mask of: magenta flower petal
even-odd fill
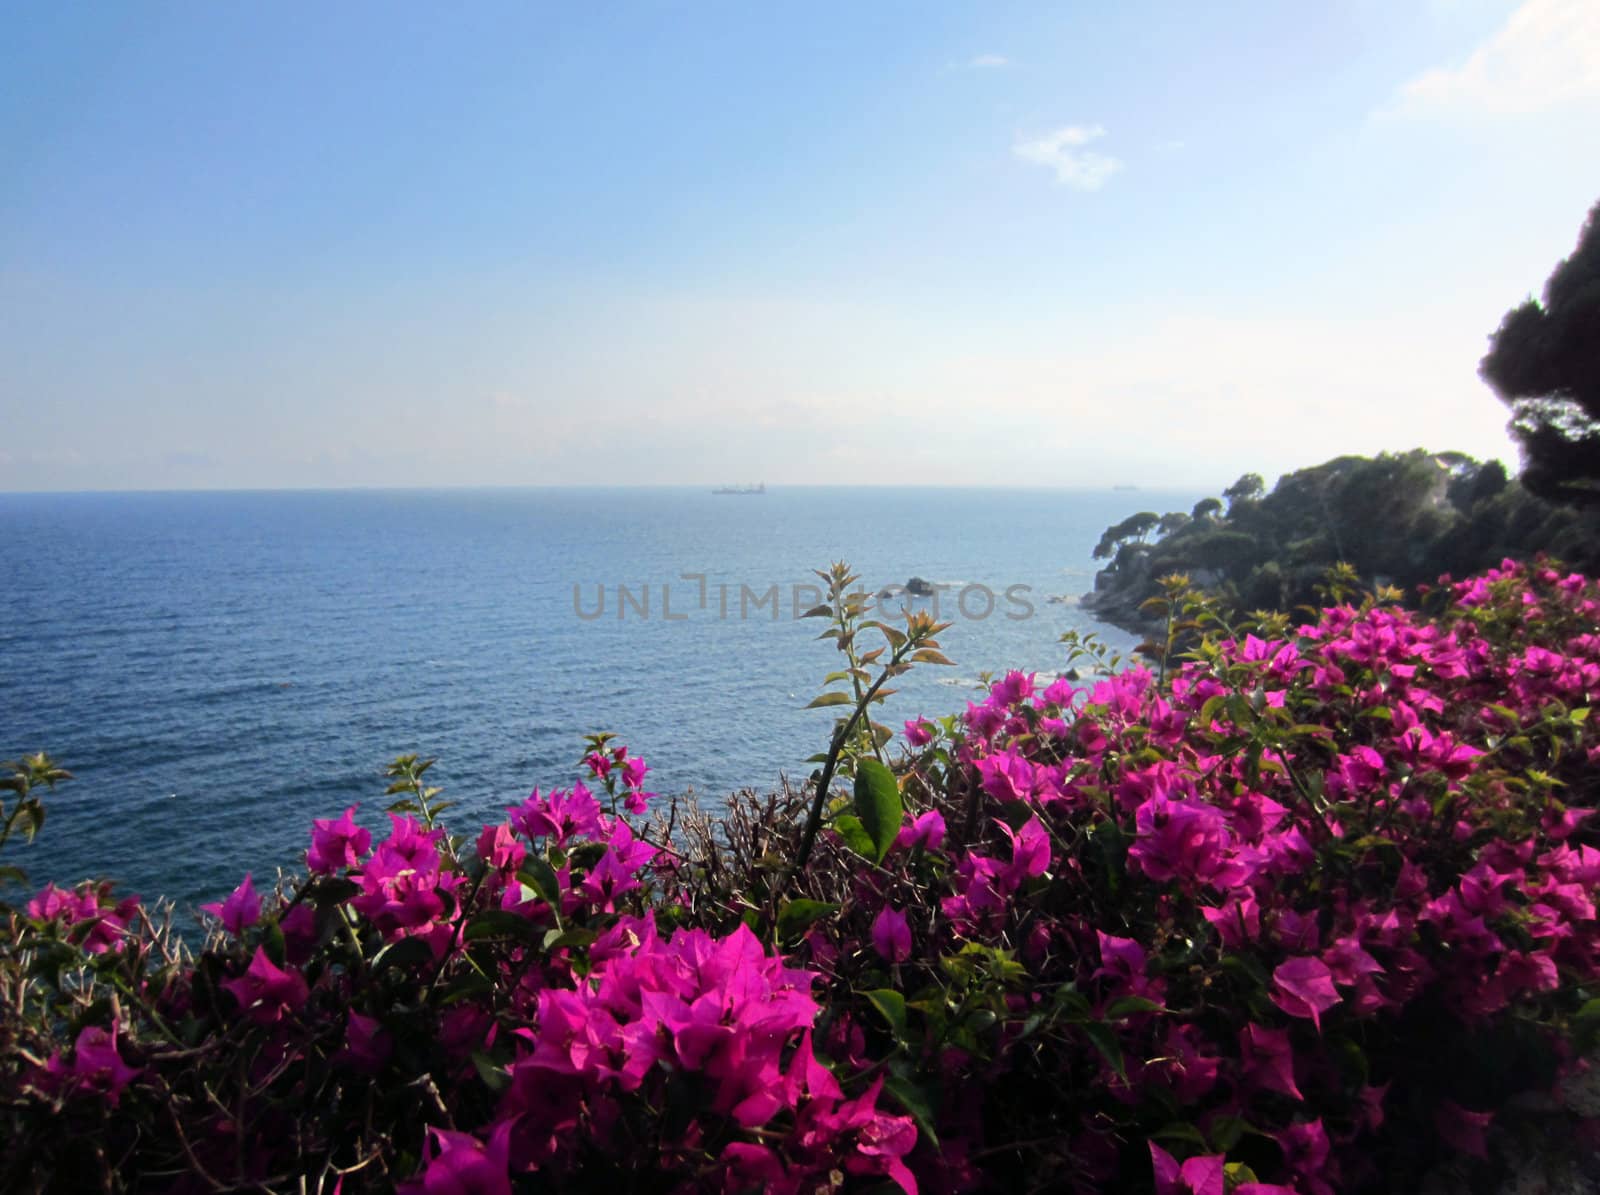
[[[1307,956],[1293,958],[1278,966],[1273,973],[1274,989],[1270,994],[1272,1000],[1288,1015],[1311,1019],[1320,1031],[1320,1014],[1340,1003],[1340,997],[1335,987],[1331,971],[1319,958]]]
[[[236,937],[242,935],[245,929],[255,924],[260,918],[262,903],[260,896],[253,889],[251,874],[247,873],[238,887],[223,902],[201,905],[202,911],[218,918],[228,933]]]
[[[898,964],[909,958],[911,950],[911,935],[908,920],[904,912],[896,910],[885,904],[874,921],[870,931],[874,948],[885,961]]]

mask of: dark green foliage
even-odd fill
[[[1128,536],[1145,514],[1108,528],[1095,555],[1113,561],[1098,577],[1091,605],[1103,618],[1144,629],[1140,605],[1160,593],[1159,577],[1181,573],[1239,610],[1283,610],[1319,602],[1318,589],[1327,570],[1346,562],[1362,582],[1410,588],[1431,583],[1443,574],[1466,575],[1510,558],[1523,559],[1542,551],[1583,570],[1600,567],[1600,514],[1552,504],[1510,478],[1499,461],[1481,463],[1461,453],[1418,450],[1375,457],[1345,456],[1283,476],[1267,494],[1258,475],[1248,473],[1227,489],[1228,505],[1213,497],[1196,504],[1191,518],[1169,515],[1153,524],[1159,534],[1153,542]]]
[[[1511,430],[1522,446],[1524,457],[1523,483],[1533,492],[1548,499],[1600,507],[1600,202],[1590,211],[1574,253],[1557,265],[1546,284],[1542,302],[1530,298],[1507,313],[1490,341],[1490,347],[1480,366],[1480,375],[1513,410]]]
[[[1229,500],[1231,512],[1239,503],[1251,501],[1260,497],[1265,491],[1265,483],[1260,474],[1252,472],[1243,475],[1231,486],[1224,491],[1223,496]]]
[[[1143,542],[1150,532],[1162,526],[1163,518],[1154,512],[1147,511],[1135,514],[1107,529],[1093,553],[1095,559],[1105,559],[1115,554],[1120,546],[1129,542]]]

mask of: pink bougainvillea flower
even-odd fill
[[[910,957],[912,940],[908,920],[905,913],[886,904],[880,911],[871,926],[871,937],[875,950],[886,962],[899,963]]]
[[[130,896],[111,904],[111,884],[104,881],[98,883],[83,883],[74,890],[61,890],[50,883],[27,904],[29,916],[42,920],[62,922],[86,953],[99,954],[118,946],[128,938],[128,924],[139,909],[139,897]]]
[[[1333,1195],[1335,1188],[1330,1180],[1329,1169],[1330,1142],[1320,1117],[1313,1120],[1294,1124],[1276,1135],[1285,1165],[1313,1195]]]
[[[345,1046],[336,1059],[346,1061],[355,1069],[363,1073],[375,1074],[380,1071],[390,1055],[392,1044],[390,1035],[378,1020],[352,1011],[348,1017]]]
[[[358,806],[350,806],[340,819],[316,819],[313,823],[312,845],[307,854],[307,863],[310,870],[317,874],[331,874],[341,869],[357,867],[371,845],[371,832],[355,824],[353,816]]]
[[[57,888],[53,883],[48,883],[28,903],[26,907],[27,914],[34,919],[45,921],[51,921],[76,911],[77,905],[75,894]]]
[[[1337,984],[1341,986],[1357,986],[1366,977],[1381,974],[1384,968],[1352,937],[1346,936],[1335,941],[1321,956]]]
[[[559,790],[551,792],[548,797],[541,797],[536,788],[526,802],[509,810],[510,819],[514,827],[530,840],[547,836],[555,840],[556,845],[563,845],[569,838],[582,836],[595,837],[600,834],[601,809],[598,801],[586,786],[578,782],[570,793]]]
[[[1434,1114],[1434,1124],[1441,1138],[1454,1149],[1481,1159],[1488,1159],[1486,1132],[1493,1118],[1493,1112],[1473,1112],[1451,1101],[1444,1099]]]
[[[1013,670],[1000,680],[995,682],[990,691],[990,701],[996,706],[1003,709],[1012,707],[1033,696],[1036,674],[1030,673],[1026,674]]]
[[[279,1021],[285,1014],[296,1012],[304,1006],[308,997],[308,990],[304,978],[295,970],[285,971],[274,965],[263,947],[258,947],[246,972],[239,978],[223,982],[220,986],[234,996],[246,1016],[258,1023],[267,1024]]]
[[[1136,812],[1136,840],[1127,854],[1149,878],[1159,883],[1178,878],[1207,882],[1217,875],[1225,865],[1224,849],[1228,841],[1225,819],[1220,811],[1206,802],[1195,800],[1172,801],[1159,794],[1140,806]]]
[[[978,760],[976,765],[984,791],[1002,802],[1027,800],[1035,791],[1036,766],[1013,749]]]
[[[1204,1155],[1189,1158],[1180,1165],[1172,1155],[1151,1140],[1148,1145],[1151,1157],[1156,1195],[1225,1195],[1225,1155]]]
[[[80,1030],[74,1045],[72,1062],[64,1065],[59,1054],[53,1054],[46,1064],[45,1071],[69,1089],[91,1091],[102,1095],[108,1104],[116,1106],[124,1089],[142,1073],[140,1068],[129,1065],[121,1057],[117,1043],[117,1028],[114,1022],[109,1030],[94,1026],[87,1026]]]
[[[509,1145],[513,1122],[505,1121],[495,1125],[487,1143],[469,1134],[432,1127],[428,1129],[429,1147],[425,1154],[425,1169],[421,1177],[399,1188],[407,1195],[511,1195]]]
[[[749,1142],[732,1142],[723,1149],[717,1164],[722,1168],[722,1184],[719,1189],[728,1193],[754,1191],[771,1192],[775,1195],[788,1195],[799,1190],[796,1179],[790,1175],[781,1157],[771,1147]]]
[[[362,891],[350,900],[351,905],[390,938],[425,929],[441,916],[445,908],[441,890],[454,884],[442,874],[437,853],[429,859],[409,858],[396,851],[386,841],[364,867],[361,878]],[[415,850],[415,840],[401,839],[406,848]]]
[[[1012,842],[1012,859],[1003,876],[1002,886],[1013,889],[1027,879],[1043,875],[1049,868],[1051,861],[1051,846],[1048,833],[1036,815],[1029,818],[1021,828],[1013,832],[1005,822],[998,823],[1001,830]]]
[[[412,817],[389,813],[391,832],[379,848],[379,853],[410,867],[422,869],[436,868],[439,862],[438,842],[444,837],[444,828],[425,829],[422,824]]]
[[[284,936],[286,961],[296,966],[302,965],[309,960],[317,944],[318,936],[315,913],[308,904],[299,904],[280,916],[278,924]]]
[[[579,886],[578,892],[583,899],[607,911],[613,909],[615,898],[642,887],[637,873],[655,858],[658,850],[648,843],[636,839],[631,827],[625,820],[617,819],[613,825],[607,849]]]
[[[1288,1015],[1311,1019],[1320,1031],[1320,1015],[1340,1002],[1330,969],[1318,957],[1300,956],[1280,964],[1273,972],[1273,989],[1269,996]]]
[[[1217,932],[1224,945],[1237,952],[1260,938],[1260,906],[1253,892],[1247,890],[1242,894],[1235,893],[1221,909],[1203,905],[1199,911]]]
[[[813,1100],[843,1100],[843,1091],[833,1073],[815,1058],[811,1029],[806,1029],[785,1076],[786,1100],[792,1106],[798,1106],[802,1093]]]
[[[904,731],[907,741],[912,747],[921,748],[930,744],[933,739],[933,726],[925,718],[919,717],[904,722]]]
[[[1109,991],[1118,996],[1131,995],[1160,999],[1160,981],[1152,982],[1147,977],[1147,955],[1143,946],[1131,939],[1106,934],[1102,931],[1095,930],[1101,957],[1101,966],[1091,973],[1091,978],[1105,978],[1111,981]]]
[[[485,826],[476,843],[477,853],[487,866],[496,871],[514,871],[526,856],[526,849],[516,840],[511,825],[504,823],[492,826]]]
[[[1287,1030],[1274,1030],[1252,1023],[1239,1032],[1239,1042],[1242,1076],[1246,1083],[1300,1100],[1304,1098],[1296,1084],[1294,1076],[1294,1053]]]
[[[247,928],[257,923],[260,917],[262,904],[260,896],[254,891],[250,874],[246,873],[242,881],[223,902],[201,905],[201,910],[219,919],[228,933],[236,937],[242,935]]]
[[[639,757],[630,757],[623,762],[621,769],[622,778],[625,785],[631,789],[637,789],[641,787],[645,775],[650,769],[643,759]]]
[[[807,1117],[807,1126],[800,1136],[801,1143],[810,1147],[829,1146],[854,1134],[854,1151],[847,1155],[843,1168],[847,1173],[884,1175],[896,1183],[908,1195],[918,1195],[917,1181],[903,1160],[917,1144],[917,1130],[911,1117],[886,1115],[875,1107],[884,1079],[880,1075],[859,1097]]]
[[[929,851],[938,851],[943,844],[946,834],[946,821],[938,810],[929,810],[901,828],[896,840],[896,846],[908,849],[919,847]]]

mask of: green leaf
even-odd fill
[[[379,971],[391,967],[406,970],[417,968],[434,961],[433,952],[427,941],[419,937],[406,937],[384,946],[372,960],[372,969]]]
[[[345,903],[361,891],[360,885],[354,881],[340,877],[328,877],[315,882],[310,891],[310,900],[319,908],[335,906]]]
[[[542,943],[545,950],[550,951],[566,948],[581,948],[592,944],[599,936],[595,931],[579,927],[563,929],[550,929],[544,934]]]
[[[1257,1132],[1250,1123],[1241,1117],[1224,1115],[1216,1118],[1210,1123],[1210,1138],[1212,1146],[1218,1151],[1225,1154],[1235,1149],[1239,1142],[1246,1134]]]
[[[542,899],[554,909],[559,909],[560,887],[559,879],[555,871],[543,857],[535,854],[528,857],[518,871],[519,878],[531,888],[535,890]]]
[[[1365,1053],[1357,1042],[1346,1038],[1329,1043],[1338,1064],[1353,1086],[1364,1086],[1370,1081],[1370,1067]]]
[[[261,945],[272,962],[280,967],[284,965],[286,950],[286,940],[278,919],[273,919],[266,922],[262,932]]]
[[[939,1141],[934,1126],[934,1110],[928,1095],[919,1085],[899,1076],[892,1075],[885,1078],[883,1087],[913,1118],[920,1133],[935,1149],[939,1148]]]
[[[604,842],[583,842],[571,848],[565,856],[566,862],[575,867],[591,871],[605,854],[608,848]]]
[[[1116,1021],[1135,1014],[1165,1011],[1164,1007],[1156,1001],[1143,997],[1130,995],[1118,999],[1110,1004],[1104,1013],[1106,1021]]]
[[[1573,1018],[1573,1033],[1574,1047],[1580,1055],[1589,1053],[1600,1039],[1600,999],[1591,999],[1582,1006]]]
[[[1056,991],[1054,1003],[1068,1022],[1079,1023],[1089,1020],[1092,1014],[1092,1007],[1087,999],[1080,993],[1069,987],[1062,987]]]
[[[874,862],[881,862],[893,845],[901,827],[904,811],[898,785],[892,772],[884,764],[868,758],[858,764],[855,777],[854,798],[855,813],[874,846]]]
[[[835,691],[821,694],[808,703],[804,708],[815,708],[836,706],[849,704],[853,701],[851,696],[844,692]]]
[[[1270,977],[1263,966],[1252,957],[1231,954],[1223,957],[1220,964],[1224,970],[1237,977],[1247,980],[1258,989],[1265,990],[1271,983]]]
[[[786,903],[778,914],[777,929],[780,940],[791,941],[798,939],[813,923],[839,910],[839,904],[804,898],[797,898]]]
[[[884,1018],[897,1042],[904,1042],[907,1038],[907,1016],[905,999],[899,992],[889,989],[879,989],[864,993],[867,998]]]
[[[467,973],[450,984],[439,1002],[441,1007],[448,1007],[466,1000],[478,998],[494,990],[496,985],[494,980],[485,975]]]
[[[872,837],[868,834],[859,818],[852,814],[840,814],[832,820],[831,827],[837,832],[852,851],[866,858],[874,858],[876,847]]]
[[[1125,1084],[1127,1076],[1120,1044],[1116,1031],[1112,1026],[1102,1021],[1092,1021],[1083,1024],[1082,1028],[1092,1043],[1112,1067]]]
[[[1209,1145],[1205,1137],[1195,1125],[1185,1122],[1174,1122],[1150,1133],[1150,1137],[1154,1139],[1192,1146],[1203,1152],[1209,1150]]]
[[[475,913],[467,922],[463,936],[468,942],[494,938],[513,938],[530,940],[536,928],[525,918],[509,910],[490,908]]]
[[[510,1079],[507,1072],[490,1057],[481,1051],[473,1051],[472,1061],[480,1078],[491,1091],[498,1091],[504,1088]]]

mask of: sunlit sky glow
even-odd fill
[[[1590,0],[1263,0],[1248,4],[855,4],[0,4],[0,490],[379,485],[825,483],[1222,486],[1246,469],[1274,475],[1336,454],[1427,446],[1511,458],[1503,410],[1475,375],[1488,332],[1571,248],[1600,184],[1600,4]]]

